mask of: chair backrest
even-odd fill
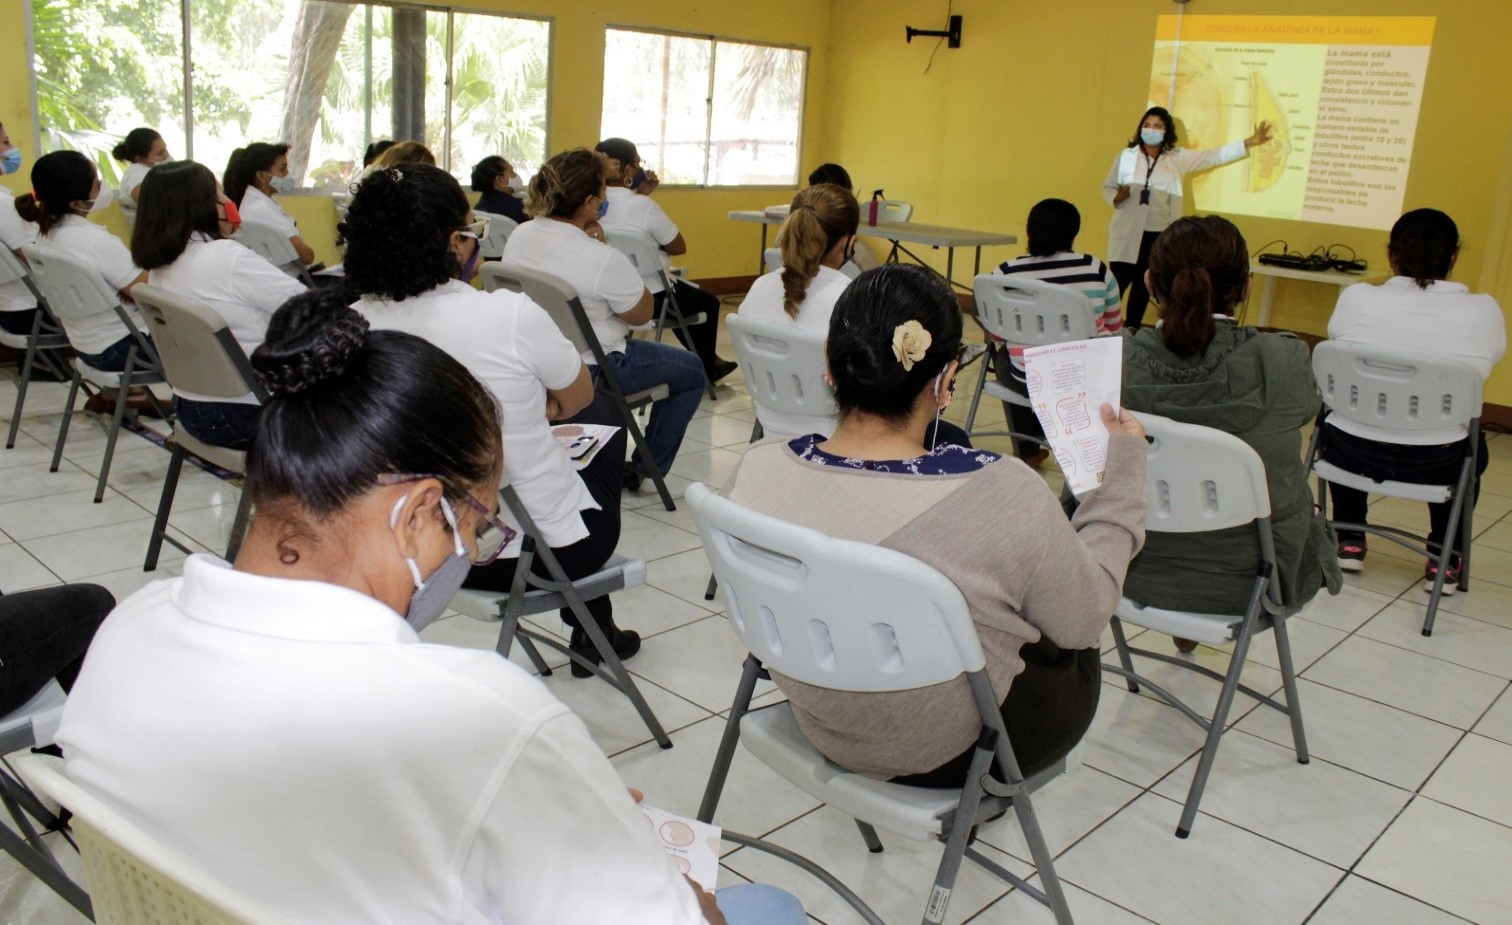
[[[895,200],[884,200],[878,201],[878,222],[886,222],[905,223],[910,221],[914,208],[911,203]],[[861,204],[863,218],[869,214],[869,202]]]
[[[780,248],[774,247],[769,247],[764,250],[764,261],[767,272],[773,272],[782,270],[784,266],[782,260]]]
[[[832,417],[838,413],[833,390],[824,380],[826,336],[823,332],[801,328],[795,323],[776,323],[755,320],[738,314],[728,316],[726,323],[751,396],[759,406],[775,412]]]
[[[655,283],[665,288],[671,285],[667,277],[666,266],[661,256],[662,252],[649,235],[639,232],[605,229],[606,242],[626,256],[648,284]]]
[[[18,281],[22,281],[35,297],[45,299],[32,276],[30,270],[9,247],[0,246],[0,285]]]
[[[982,274],[975,277],[973,288],[978,317],[987,331],[1012,344],[1023,346],[1040,346],[1090,338],[1096,335],[1095,309],[1090,299],[1080,291],[1064,285],[1011,275]]]
[[[748,650],[768,668],[807,684],[851,692],[908,690],[945,682],[985,668],[985,658],[964,597],[949,579],[921,561],[885,547],[839,539],[755,512],[718,495],[696,482],[686,492],[707,556],[730,605],[729,622]]]
[[[1429,357],[1348,342],[1329,341],[1318,344],[1313,351],[1313,370],[1323,401],[1332,413],[1358,423],[1408,433],[1466,426],[1480,417],[1483,397],[1483,383],[1477,369],[1460,360]]]
[[[132,291],[135,301],[147,323],[161,360],[165,377],[174,389],[216,398],[233,399],[251,392],[261,401],[266,401],[266,393],[258,382],[247,358],[225,321],[218,313],[198,301],[145,284],[140,284]]]
[[[300,275],[303,265],[289,237],[274,225],[260,221],[243,219],[239,228],[233,239],[244,245],[290,275]]]
[[[97,269],[79,257],[55,249],[49,245],[39,242],[23,246],[22,250],[38,287],[44,295],[53,314],[63,321],[81,319],[97,314],[114,312],[120,304],[119,294],[109,286]]]
[[[29,786],[70,810],[96,921],[101,925],[279,925],[284,921],[212,876],[184,854],[163,843],[157,836],[78,785],[63,774],[61,759],[33,754],[15,757],[14,765]]]
[[[523,293],[547,312],[564,335],[581,352],[592,352],[597,357],[603,352],[587,320],[575,288],[559,277],[512,263],[489,261],[482,265],[480,272],[485,290],[490,292],[500,288]]]
[[[1138,417],[1149,437],[1146,478],[1148,504],[1145,525],[1148,531],[1172,533],[1201,533],[1247,525],[1270,517],[1270,503],[1264,467],[1259,455],[1239,437],[1209,427],[1183,423],[1153,414],[1140,413]]]
[[[502,258],[505,244],[512,231],[519,226],[517,221],[504,215],[475,210],[474,213],[476,220],[487,220],[487,230],[480,244],[482,257],[486,260],[498,260]]]

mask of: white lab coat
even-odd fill
[[[1177,148],[1165,152],[1156,160],[1152,174],[1141,146],[1125,148],[1116,156],[1102,187],[1103,197],[1111,206],[1118,187],[1127,184],[1130,188],[1130,197],[1114,208],[1109,229],[1108,262],[1136,263],[1142,236],[1145,231],[1161,231],[1184,214],[1183,182],[1186,174],[1223,165],[1243,158],[1247,150],[1241,140],[1216,149],[1202,151]],[[1149,176],[1150,203],[1141,205],[1140,196]]]

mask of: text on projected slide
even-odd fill
[[[1159,16],[1150,84],[1150,103],[1168,107],[1184,130],[1181,142],[1187,148],[1211,149],[1248,136],[1259,121],[1269,121],[1276,131],[1270,142],[1251,150],[1246,165],[1206,172],[1192,180],[1197,210],[1385,229],[1400,215],[1435,22],[1433,17],[1184,16]]]

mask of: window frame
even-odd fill
[[[542,163],[551,157],[552,106],[556,64],[557,21],[555,16],[425,2],[397,2],[393,0],[322,0],[357,7],[368,6],[446,14],[446,68],[444,78],[447,102],[442,138],[443,164],[438,165],[451,174],[455,167],[450,163],[453,126],[452,102],[455,52],[455,15],[482,15],[544,23],[547,27],[547,56]],[[191,0],[180,0],[183,107],[180,116],[183,120],[185,139],[183,159],[194,160],[194,96]],[[42,155],[43,133],[40,126],[40,106],[34,38],[34,13],[31,0],[20,0],[23,7],[32,127],[32,160]]]
[[[704,40],[710,42],[709,75],[705,95],[705,124],[703,141],[705,146],[704,177],[706,182],[710,172],[709,150],[713,147],[712,133],[718,45],[722,43],[773,48],[801,52],[803,56],[803,73],[800,85],[795,146],[796,154],[793,181],[788,183],[735,184],[687,183],[662,183],[660,187],[671,190],[786,190],[802,184],[802,159],[807,111],[807,94],[812,48],[806,45],[745,39],[732,36],[609,22],[605,27],[605,55],[608,47],[608,35],[610,31],[630,32],[663,37]],[[600,133],[602,129],[605,101],[601,88]]]

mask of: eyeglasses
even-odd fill
[[[469,493],[463,492],[461,498],[479,517],[479,528],[475,537],[475,553],[471,560],[473,565],[484,566],[494,563],[518,535],[517,531],[503,521]],[[377,480],[380,485],[392,485],[408,483],[428,478],[440,478],[434,474],[418,473],[381,473]]]
[[[462,233],[479,240],[487,236],[490,223],[488,219],[481,219],[474,222],[463,229]]]

